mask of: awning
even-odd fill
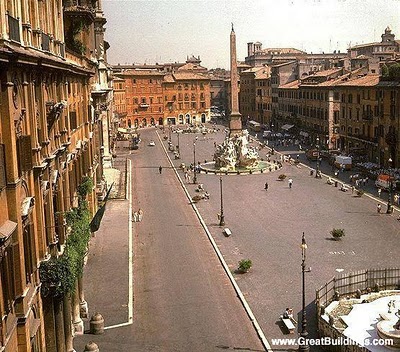
[[[15,222],[8,220],[6,220],[0,227],[0,243],[5,242],[13,233],[16,229],[18,224]]]
[[[294,125],[286,124],[284,125],[280,128],[287,131],[293,127],[294,127]]]
[[[117,131],[121,133],[129,133],[127,129],[123,128],[118,128],[118,130]]]

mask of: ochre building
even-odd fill
[[[104,131],[108,129],[106,118],[111,108],[105,60],[107,45],[103,38],[105,20],[101,8],[101,0],[95,3],[83,1],[72,2],[59,0],[41,1],[16,1],[1,2],[0,10],[0,258],[0,351],[11,352],[31,351],[68,352],[73,351],[73,335],[83,332],[82,318],[87,315],[87,306],[84,299],[81,275],[77,274],[64,292],[54,289],[64,287],[60,277],[54,281],[46,281],[55,273],[60,273],[60,262],[70,269],[72,248],[69,239],[78,235],[67,215],[82,206],[89,219],[97,209],[96,186],[102,183],[103,157],[108,151],[108,138]],[[84,193],[79,186],[86,185]]]

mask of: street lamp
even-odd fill
[[[177,133],[178,141],[177,147],[179,153],[180,151],[180,131],[178,129]]]
[[[389,171],[389,188],[388,190],[389,192],[388,196],[387,209],[386,213],[389,214],[391,214],[393,210],[392,207],[392,201],[391,203],[392,197],[392,173],[393,172]],[[390,171],[390,169],[392,164],[392,160],[390,157],[388,160],[389,168]]]
[[[302,337],[302,342],[300,346],[299,347],[299,351],[302,352],[308,352],[310,349],[309,344],[308,346],[307,339],[308,333],[306,329],[307,325],[306,316],[305,293],[305,273],[310,271],[310,269],[305,269],[306,252],[307,246],[305,239],[304,233],[303,231],[301,247],[302,253],[302,265],[301,263],[302,271],[302,324],[300,336]]]
[[[320,164],[319,158],[320,160],[319,146],[320,148],[319,143],[319,138],[317,135],[316,141],[317,145],[316,143],[317,154],[316,169],[316,173],[315,178],[319,178],[320,176],[320,166],[319,162]]]
[[[196,165],[196,142],[198,138],[196,135],[195,141],[193,143],[193,161],[194,159],[193,168],[194,175],[193,179],[193,183],[196,184],[197,182]]]
[[[220,176],[220,219],[219,226],[224,226],[225,224],[223,209],[223,195],[222,180],[222,176]]]

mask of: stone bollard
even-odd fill
[[[94,341],[93,343],[92,341],[85,345],[85,347],[84,352],[99,352],[99,350],[98,346]]]
[[[96,335],[105,333],[104,332],[104,320],[103,316],[99,313],[96,313],[91,317],[90,322],[90,333]]]

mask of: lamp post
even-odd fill
[[[223,209],[223,195],[222,180],[222,176],[220,176],[220,219],[219,226],[224,226],[225,224]]]
[[[319,146],[320,148],[319,143],[319,138],[317,135],[316,142],[317,156],[316,167],[316,171],[315,178],[319,178],[320,174],[320,166],[319,162],[320,164],[319,158],[320,160]]]
[[[392,173],[391,171],[387,172],[389,173],[389,187],[388,192],[389,190],[388,197],[387,208],[386,212],[387,214],[391,214],[393,210],[392,207],[392,201],[391,203],[392,197]],[[392,160],[390,157],[388,160],[389,171],[390,170],[392,164]]]
[[[175,133],[177,133],[178,142],[177,147],[179,154],[180,152],[180,131],[179,130]]]
[[[302,352],[308,352],[310,349],[307,340],[308,333],[306,329],[307,325],[306,315],[305,294],[305,273],[310,271],[310,269],[305,269],[306,252],[307,246],[305,239],[304,233],[303,231],[301,247],[302,253],[302,265],[301,263],[302,271],[302,323],[300,337],[302,338],[302,342],[299,347],[299,351]]]
[[[193,183],[196,184],[197,182],[196,164],[196,142],[198,138],[196,135],[195,141],[193,143],[193,173],[194,171]]]

